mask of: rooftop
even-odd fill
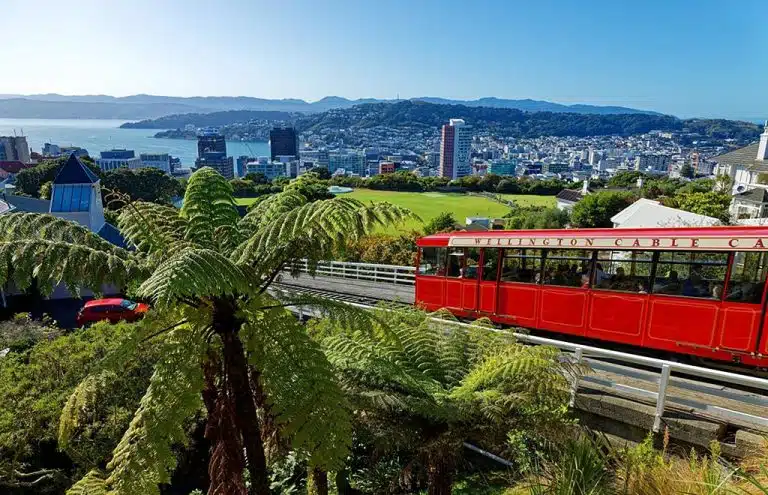
[[[57,174],[53,182],[55,184],[91,184],[99,181],[99,178],[72,153]]]

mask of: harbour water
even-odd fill
[[[159,130],[153,129],[120,129],[119,126],[126,121],[118,120],[43,119],[0,119],[0,136],[17,135],[25,135],[31,151],[41,152],[44,143],[48,142],[62,146],[79,146],[87,149],[91,157],[98,158],[100,152],[114,148],[123,148],[135,150],[137,156],[141,153],[166,153],[180,158],[183,167],[192,167],[197,156],[197,146],[194,140],[161,139],[152,137]],[[227,154],[236,158],[241,155],[256,156],[269,156],[269,147],[267,142],[249,142],[227,141]]]

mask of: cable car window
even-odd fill
[[[733,262],[725,300],[735,302],[741,302],[757,304],[761,303],[768,269],[768,253],[764,252],[745,252],[742,251],[734,253]]]
[[[653,293],[712,299],[721,299],[727,270],[728,253],[710,252],[668,252],[660,252],[653,287]]]
[[[446,276],[457,278],[461,276],[464,265],[464,261],[465,253],[463,248],[449,248],[447,255],[447,269]]]
[[[593,289],[643,293],[647,293],[650,286],[650,279],[653,261],[652,262],[653,253],[649,251],[599,251],[597,257],[592,284]]]
[[[483,259],[482,280],[487,281],[496,281],[498,272],[499,260],[499,249],[486,248],[484,251]]]
[[[585,288],[589,287],[589,274],[591,270],[591,264],[592,252],[584,250],[548,250],[546,253],[543,277],[543,283],[546,285],[551,285],[575,287],[581,287]]]
[[[444,261],[446,248],[427,247],[421,248],[421,253],[419,265],[419,275],[435,275],[442,276],[445,274]]]
[[[461,274],[461,278],[466,279],[476,280],[478,276],[480,253],[480,248],[467,248],[465,251],[465,265],[462,269]]]
[[[539,278],[541,271],[542,251],[537,249],[524,249],[520,250],[504,249],[504,260],[502,270],[501,281],[510,282],[533,283],[539,283]]]

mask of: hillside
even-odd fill
[[[233,110],[299,112],[307,114],[347,108],[362,104],[375,103],[387,103],[398,104],[400,100],[383,100],[368,98],[353,100],[336,96],[328,96],[314,102],[309,102],[299,99],[268,99],[249,97],[178,97],[147,95],[135,95],[123,97],[116,97],[105,95],[87,95],[73,96],[53,94],[34,95],[0,95],[0,118],[53,118],[118,119],[133,120],[150,119],[177,114],[194,113],[208,113]],[[525,99],[503,99],[491,97],[474,100],[454,100],[431,97],[419,97],[408,101],[418,101],[475,107],[507,108],[529,111],[572,112],[587,114],[620,114],[656,113],[631,108],[590,105],[563,105],[545,101]]]
[[[272,125],[290,123],[303,132],[325,133],[342,131],[349,134],[357,130],[383,127],[410,130],[426,129],[435,132],[451,118],[463,118],[478,131],[490,131],[500,135],[526,138],[542,136],[564,136],[633,135],[654,130],[691,132],[700,136],[685,136],[690,142],[703,137],[720,140],[732,138],[744,143],[758,138],[761,128],[753,123],[716,119],[699,119],[681,120],[671,116],[640,114],[611,114],[607,115],[543,112],[527,112],[511,109],[463,106],[407,101],[391,104],[364,104],[346,109],[336,109],[320,113],[307,115],[298,113],[238,111],[175,115],[158,119],[123,125],[130,128],[179,129],[188,124],[198,127],[218,126],[227,137],[240,136],[265,139]],[[177,131],[166,131],[157,137],[183,137]]]
[[[191,113],[170,115],[156,119],[150,119],[122,124],[120,128],[147,129],[179,129],[191,124],[196,127],[218,127],[240,122],[261,121],[287,121],[296,119],[299,114],[277,111],[231,110],[227,111],[208,113]]]
[[[411,128],[416,127],[437,129],[451,118],[463,118],[476,129],[509,136],[526,137],[551,136],[631,135],[656,130],[681,130],[683,121],[671,116],[639,114],[614,114],[604,115],[544,112],[526,112],[514,109],[481,107],[471,107],[459,105],[436,104],[421,102],[404,101],[393,104],[365,104],[342,110],[337,110],[301,117],[296,123],[299,130],[320,132],[331,129],[363,129],[381,126],[400,128]]]

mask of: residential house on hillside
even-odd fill
[[[610,218],[614,228],[642,228],[665,227],[663,228],[694,226],[714,226],[722,224],[719,220],[715,218],[665,206],[654,200],[642,198]]]
[[[765,193],[768,188],[768,122],[767,122],[758,142],[713,158],[716,163],[714,170],[714,175],[728,175],[733,181],[732,199],[730,212],[733,217],[739,219],[768,218],[768,197]]]
[[[572,210],[574,205],[587,195],[594,192],[593,190],[589,188],[589,180],[583,181],[581,189],[564,189],[556,195],[557,208],[560,210]]]

